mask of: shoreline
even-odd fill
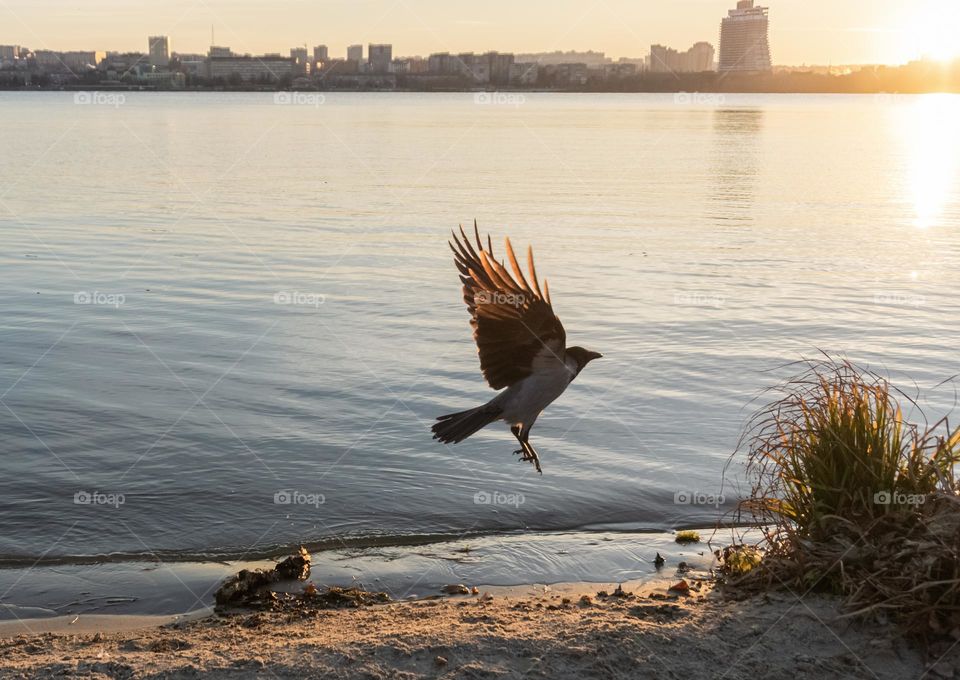
[[[277,678],[554,678],[563,680],[587,677],[690,678],[744,678],[796,676],[815,678],[919,678],[932,669],[919,650],[900,638],[894,627],[840,621],[837,600],[810,594],[798,603],[789,593],[772,593],[740,601],[725,597],[708,582],[686,596],[666,590],[674,577],[640,585],[635,592],[625,584],[623,595],[597,593],[601,586],[578,583],[546,588],[533,586],[483,594],[394,602],[349,609],[318,609],[306,611],[236,612],[142,630],[41,634],[0,639],[0,676],[14,678],[91,677],[242,678],[262,674]],[[940,660],[930,678],[953,677],[953,656]]]
[[[490,589],[522,587],[530,583],[605,583],[614,579],[638,584],[672,572],[682,561],[706,574],[714,565],[712,529],[700,529],[702,543],[678,545],[673,532],[653,531],[598,531],[544,532],[474,535],[442,541],[352,545],[317,550],[311,547],[313,562],[309,581],[320,588],[358,586],[389,593],[394,601],[439,595],[445,586],[456,583],[485,584]],[[241,569],[271,568],[276,560],[260,559],[190,562],[166,562],[160,560],[41,565],[0,569],[0,632],[5,621],[25,620],[40,621],[62,617],[112,615],[140,617],[184,615],[213,606],[216,588]],[[741,533],[750,529],[728,528],[716,534],[714,541],[724,541],[734,531]],[[658,570],[654,557],[659,553],[666,558],[666,566]],[[303,586],[295,582],[286,585],[295,590]]]
[[[150,574],[165,573],[201,606],[185,614],[87,613],[0,621],[0,677],[243,678],[264,675],[275,678],[545,678],[565,680],[584,678],[721,678],[753,680],[758,677],[917,679],[960,678],[960,648],[931,650],[904,639],[895,624],[845,619],[839,598],[779,589],[756,594],[723,591],[713,578],[716,561],[712,549],[725,544],[728,534],[702,532],[700,543],[678,544],[673,533],[619,535],[601,532],[489,537],[489,544],[461,542],[359,550],[324,551],[313,555],[308,579],[280,581],[272,589],[279,597],[248,600],[246,606],[213,608],[214,588],[239,569],[274,568],[275,561],[194,565],[159,565]],[[593,574],[605,569],[606,578],[545,583],[534,580],[539,560],[592,564]],[[504,556],[520,550],[520,562],[532,565],[508,585],[456,578],[464,574],[491,574]],[[362,570],[363,579],[335,573],[337,563]],[[609,555],[624,555],[632,570],[617,568]],[[665,565],[646,561],[663,555]],[[436,573],[439,564],[458,567]],[[336,590],[347,597],[325,597]],[[108,574],[107,583],[122,583]]]

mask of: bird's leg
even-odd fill
[[[516,425],[511,427],[511,431],[520,444],[522,448],[514,451],[514,455],[521,455],[521,461],[533,463],[537,471],[542,474],[538,455],[534,448],[528,442],[529,430],[524,430],[523,425]]]
[[[515,437],[520,444],[522,448],[514,451],[514,455],[521,455],[526,456],[526,446],[522,438],[521,439],[522,426],[518,425],[511,426],[511,432]]]
[[[522,460],[523,460],[533,463],[538,473],[542,474],[539,457],[535,449],[528,441],[530,431],[529,428],[522,432],[520,441],[528,453]]]

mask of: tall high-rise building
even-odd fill
[[[392,45],[388,44],[370,44],[368,47],[368,70],[373,73],[389,73],[392,58]]]
[[[157,67],[165,67],[169,65],[170,57],[170,51],[169,38],[166,36],[152,36],[148,38],[148,44],[149,48],[148,52],[151,65]]]
[[[319,45],[314,47],[313,52],[313,57],[315,62],[325,62],[329,61],[329,53],[327,45]]]
[[[347,49],[347,60],[361,62],[363,59],[363,45],[350,45]]]
[[[730,10],[721,23],[719,67],[720,72],[747,72],[770,71],[772,67],[768,35],[769,23],[767,7],[756,7],[753,0],[739,0],[736,9]]]

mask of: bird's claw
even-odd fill
[[[521,455],[520,462],[531,462],[535,467],[536,471],[542,475],[542,471],[538,455],[534,452],[528,452],[522,449],[513,451],[514,455]]]

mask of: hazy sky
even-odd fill
[[[22,44],[34,49],[146,50],[148,34],[169,34],[174,52],[205,52],[210,42],[211,23],[216,27],[216,42],[240,52],[287,52],[292,45],[328,44],[334,56],[342,56],[348,43],[393,42],[395,55],[423,55],[439,51],[547,51],[556,49],[599,50],[612,57],[646,55],[652,42],[685,49],[700,39],[717,45],[720,19],[736,0],[325,0],[0,0],[0,44]],[[922,55],[925,43],[934,45],[930,52],[943,56],[960,43],[960,0],[769,0],[773,59],[778,64],[900,62]]]

